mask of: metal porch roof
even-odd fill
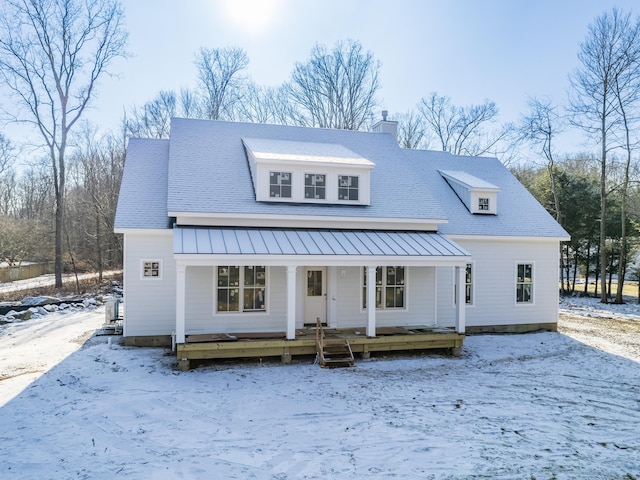
[[[174,254],[229,255],[272,255],[383,256],[450,257],[471,256],[468,252],[449,239],[437,233],[408,231],[376,231],[293,229],[213,228],[174,227]]]

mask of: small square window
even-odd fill
[[[359,179],[358,176],[344,176],[340,175],[338,178],[338,196],[339,200],[358,201],[358,183]]]
[[[489,211],[489,198],[479,198],[478,206],[478,210],[481,211]]]
[[[291,172],[270,172],[270,194],[269,192],[271,198],[291,198],[292,186]]]
[[[143,260],[142,263],[142,277],[146,279],[161,279],[161,262],[158,260]]]
[[[320,199],[324,200],[326,197],[326,176],[323,174],[305,174],[305,198],[310,199]]]

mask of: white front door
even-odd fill
[[[327,302],[326,267],[305,267],[305,293],[304,316],[304,324],[310,324],[315,325],[318,318],[320,319],[321,323],[326,324]]]

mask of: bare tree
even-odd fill
[[[169,138],[171,118],[176,116],[177,108],[177,103],[175,91],[160,91],[157,96],[140,107],[133,107],[132,111],[124,120],[128,134],[133,137],[152,138]]]
[[[7,137],[0,133],[0,175],[9,170],[12,166],[14,162],[16,157],[16,153],[15,148]]]
[[[564,129],[564,121],[557,111],[550,98],[529,98],[528,105],[529,109],[528,113],[522,116],[518,130],[522,139],[527,142],[535,149],[540,151],[546,160],[546,167],[548,174],[551,193],[553,200],[555,219],[561,224],[562,218],[558,191],[555,180],[555,139]],[[563,274],[564,258],[561,244],[560,249],[560,272],[561,290],[565,290]]]
[[[581,128],[590,135],[600,144],[600,233],[601,303],[607,303],[606,274],[608,264],[606,242],[607,210],[608,152],[621,144],[615,140],[616,131],[620,126],[620,106],[615,93],[616,79],[632,68],[637,59],[635,52],[638,48],[637,23],[631,23],[630,15],[621,12],[614,8],[596,18],[589,27],[585,41],[581,43],[578,55],[581,66],[569,76],[572,88],[570,95],[572,115],[572,123]]]
[[[442,150],[457,155],[463,155],[478,156],[491,153],[498,154],[498,146],[510,133],[510,126],[505,126],[497,132],[487,132],[486,127],[495,121],[498,114],[498,110],[494,102],[487,100],[481,105],[472,105],[468,107],[459,107],[452,104],[450,97],[440,96],[435,91],[427,98],[423,98],[419,105],[419,109],[423,116],[430,133],[439,141]]]
[[[5,7],[0,15],[0,75],[16,99],[19,109],[12,117],[17,120],[33,124],[43,140],[51,163],[56,202],[55,217],[55,281],[57,289],[62,286],[64,205],[66,172],[65,157],[70,131],[83,114],[94,94],[99,80],[105,74],[114,59],[124,56],[127,36],[123,26],[123,11],[117,0],[5,0]]]
[[[372,110],[376,105],[376,95],[379,88],[379,73],[380,65],[371,52],[365,52],[359,42],[350,41],[338,42],[330,53],[323,45],[316,45],[312,50],[310,59],[305,63],[296,63],[290,82],[285,87],[292,103],[301,115],[291,120],[298,124],[326,128],[334,128],[352,130],[360,130],[372,117]]]
[[[623,178],[621,188],[621,198],[620,213],[621,227],[620,250],[617,274],[618,278],[615,303],[624,303],[623,294],[625,276],[627,265],[627,253],[628,249],[627,228],[628,215],[627,211],[632,155],[637,145],[638,139],[635,133],[640,119],[638,115],[638,106],[640,99],[640,19],[636,18],[635,23],[630,25],[628,33],[629,37],[627,41],[630,47],[626,52],[626,67],[615,76],[613,84],[613,90],[617,103],[622,131],[622,146],[626,155],[623,171]]]
[[[247,67],[249,62],[246,52],[239,48],[233,48],[213,49],[201,48],[196,57],[195,63],[198,71],[198,79],[199,91],[203,101],[202,112],[203,116],[208,119],[222,119],[233,120],[235,116],[235,109],[241,97],[241,93],[247,80],[243,72]]]
[[[427,135],[425,122],[423,116],[418,112],[412,110],[404,114],[397,115],[398,125],[398,142],[400,147],[410,149],[423,149],[428,148],[429,144]]]
[[[521,117],[520,124],[518,130],[523,140],[529,143],[532,147],[540,152],[546,160],[546,166],[548,174],[554,203],[555,215],[556,220],[560,223],[561,217],[561,210],[558,198],[558,194],[555,184],[555,179],[553,172],[555,165],[555,141],[557,137],[565,128],[563,119],[558,113],[550,98],[534,98],[529,99],[528,104],[529,112]]]
[[[198,98],[194,91],[190,89],[186,88],[181,88],[179,94],[178,102],[179,106],[178,110],[182,112],[178,114],[185,115],[183,116],[187,118],[201,118],[201,107],[198,102]]]
[[[71,159],[72,170],[75,175],[71,177],[75,184],[69,202],[69,222],[73,222],[77,227],[72,230],[83,233],[69,241],[78,255],[78,260],[90,263],[98,272],[100,282],[105,267],[120,263],[114,261],[112,253],[119,250],[119,243],[113,231],[113,225],[120,182],[124,165],[125,151],[124,144],[112,135],[98,135],[96,127],[84,123],[78,143],[78,147]]]

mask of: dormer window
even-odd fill
[[[305,199],[320,199],[324,200],[326,197],[326,175],[322,174],[305,174]]]
[[[291,198],[292,192],[291,172],[270,172],[270,198]]]
[[[371,172],[375,164],[359,154],[340,144],[304,142],[266,139],[243,138],[243,143],[247,157],[257,201],[289,203],[370,205],[371,194],[370,190]]]
[[[343,200],[358,201],[358,176],[352,176],[338,175],[338,199]]]
[[[463,171],[456,171],[440,170],[439,172],[471,214],[484,215],[497,215],[497,197],[500,190],[497,186],[490,183],[482,179]]]

